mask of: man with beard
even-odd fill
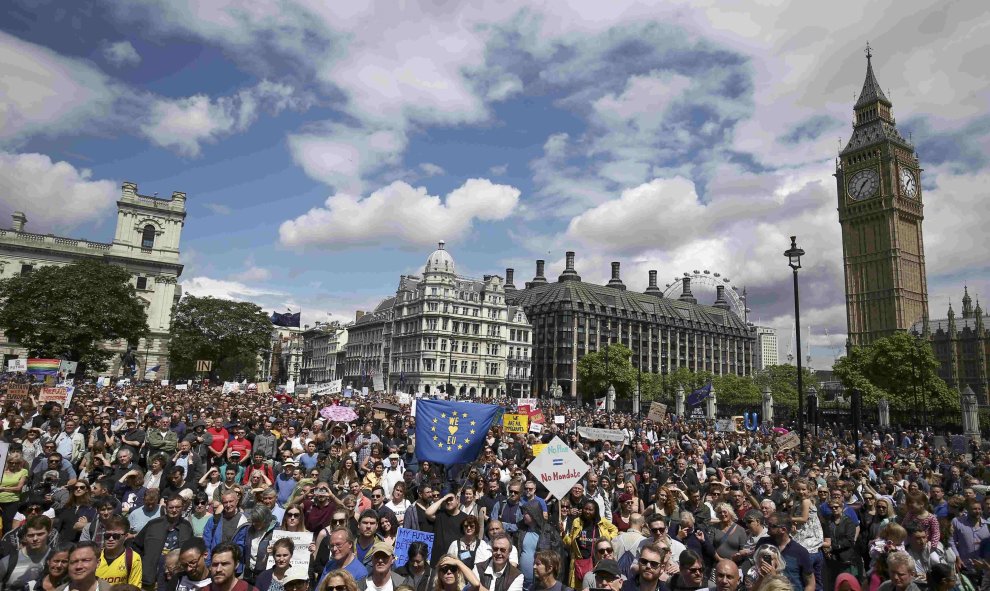
[[[182,518],[183,500],[178,497],[172,497],[167,500],[165,508],[165,515],[151,520],[141,531],[134,540],[133,547],[143,558],[143,576],[142,583],[145,588],[152,588],[156,583],[160,562],[165,554],[180,547],[182,543],[192,538],[193,534],[192,526],[186,519]]]
[[[236,545],[229,543],[224,543],[214,549],[210,565],[211,582],[210,591],[257,591],[257,588],[237,577],[237,568],[241,560],[241,549]]]

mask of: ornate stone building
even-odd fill
[[[838,210],[842,233],[848,334],[851,346],[866,345],[879,338],[906,330],[919,320],[928,316],[928,301],[922,228],[923,210],[920,163],[913,145],[898,133],[892,113],[892,105],[875,78],[868,45],[866,76],[861,93],[854,107],[855,115],[852,135],[836,162]]]
[[[174,305],[182,295],[177,282],[183,268],[179,261],[179,245],[186,214],[186,193],[175,191],[170,199],[140,195],[134,182],[123,182],[121,199],[117,203],[117,219],[113,242],[107,243],[26,232],[25,228],[28,218],[24,212],[13,213],[13,226],[9,229],[0,229],[0,279],[31,272],[35,268],[50,265],[63,265],[85,259],[98,259],[124,267],[132,273],[137,294],[145,307],[150,335],[136,343],[109,342],[104,345],[114,352],[125,352],[129,345],[134,349],[139,376],[144,376],[147,369],[160,365],[156,377],[165,379],[169,376],[169,332]],[[9,342],[0,332],[0,351],[3,355],[5,368],[7,359],[28,355],[17,343]],[[116,354],[111,360],[111,373],[118,374],[120,358]]]
[[[963,393],[967,386],[971,387],[981,404],[990,403],[988,380],[990,360],[990,317],[986,316],[977,299],[975,307],[966,287],[962,300],[961,317],[957,318],[950,303],[946,318],[929,321],[922,320],[912,327],[912,333],[930,340],[934,353],[940,364],[939,375],[953,389]]]
[[[656,281],[657,271],[650,271],[648,288],[642,294],[628,291],[621,279],[619,262],[612,263],[612,278],[605,286],[583,282],[575,269],[575,253],[566,252],[566,267],[555,283],[549,283],[544,275],[544,260],[536,261],[536,276],[520,290],[506,290],[509,303],[523,309],[533,327],[533,390],[537,395],[547,395],[556,384],[563,388],[564,396],[576,398],[578,390],[577,365],[581,358],[600,349],[607,344],[621,344],[632,349],[632,364],[643,371],[666,374],[679,367],[686,367],[694,371],[710,371],[716,374],[753,375],[756,329],[738,317],[725,297],[724,286],[718,286],[715,302],[710,305],[699,304],[691,290],[690,278],[683,278],[682,293],[676,300],[665,298]],[[509,268],[507,278],[514,273]]]

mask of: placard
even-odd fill
[[[659,423],[667,421],[666,420],[667,405],[659,402],[653,402],[651,404],[647,419]]]
[[[554,423],[557,424],[561,425],[565,424],[565,416],[563,415],[555,415],[554,418]]]
[[[30,388],[29,384],[7,384],[7,400],[13,400],[22,399],[29,396]]]
[[[189,385],[185,384],[176,384],[175,386],[175,390],[178,391],[187,391]]]
[[[7,458],[9,451],[10,443],[0,441],[0,475],[5,470]]]
[[[410,394],[402,392],[397,392],[397,399],[400,405],[409,405],[411,401]]]
[[[596,428],[579,426],[577,430],[579,436],[594,441],[600,441],[623,442],[626,436],[622,430]]]
[[[526,406],[532,409],[536,409],[538,406],[538,398],[517,398],[517,409]]]
[[[546,448],[547,444],[535,444],[532,447],[534,459],[537,456]]]
[[[538,434],[542,433],[543,428],[543,424],[539,423],[532,423],[531,422],[529,431],[532,433]]]
[[[375,410],[373,413],[373,419],[378,420],[386,420],[387,418],[385,411],[381,410]]]
[[[375,391],[382,391],[385,389],[384,380],[384,376],[381,374],[376,374],[372,376],[372,386]]]
[[[395,557],[394,568],[399,568],[408,562],[408,554],[409,546],[414,542],[422,542],[427,545],[427,556],[431,556],[435,537],[433,533],[410,529],[400,527],[397,532],[394,547],[394,553]]]
[[[780,436],[776,438],[775,442],[778,447],[778,451],[782,451],[799,445],[800,439],[797,432],[792,431],[788,433]]]
[[[505,433],[520,434],[524,434],[528,431],[529,423],[529,416],[525,414],[507,414],[509,413],[503,415],[503,425]]]
[[[727,433],[735,432],[735,427],[733,419],[718,419],[715,424],[715,428],[716,432],[729,432]]]
[[[39,404],[43,404],[47,402],[54,402],[59,404],[64,407],[68,406],[71,399],[73,388],[69,387],[43,387],[38,398]]]
[[[541,425],[545,423],[545,418],[542,410],[538,410],[530,413],[530,420],[531,424],[539,424]]]
[[[165,387],[169,386],[170,382],[170,380],[164,379],[160,381],[160,382],[163,387]]]
[[[11,373],[27,373],[27,359],[19,359],[12,359],[8,360],[7,365],[7,371]]]
[[[294,546],[294,550],[290,562],[290,567],[301,567],[308,570],[310,559],[309,545],[313,540],[313,535],[310,531],[296,532],[276,529],[272,533],[271,540],[268,546],[271,548],[277,540],[287,538],[292,539]],[[274,558],[270,553],[268,556],[267,568],[274,568]]]
[[[569,491],[572,486],[582,478],[590,467],[558,437],[554,438],[529,465],[528,469],[548,490],[557,499],[563,498]]]

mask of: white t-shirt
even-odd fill
[[[176,591],[190,591],[208,587],[211,583],[212,579],[208,575],[203,581],[193,581],[189,579],[187,575],[183,575],[178,584]]]

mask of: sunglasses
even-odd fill
[[[656,569],[660,567],[661,563],[657,561],[650,560],[643,558],[638,558],[639,566],[644,567],[651,569]]]
[[[299,518],[301,517],[301,513],[297,512],[289,512],[285,514],[287,518]]]
[[[76,490],[78,491],[81,490],[89,490],[89,486],[87,485],[78,485],[73,487],[75,491]]]
[[[439,571],[443,574],[447,574],[454,573],[457,571],[457,567],[450,565],[444,565],[439,568]]]
[[[328,585],[324,588],[328,591],[347,591],[347,586],[345,585]]]
[[[606,554],[611,553],[613,552],[613,548],[609,548],[603,547],[602,548],[598,548],[597,550],[599,554]]]
[[[104,535],[104,539],[113,540],[118,540],[124,537],[124,533],[105,533]]]

